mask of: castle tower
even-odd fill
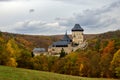
[[[74,44],[81,44],[82,43],[84,39],[83,35],[83,31],[84,31],[79,24],[75,24],[75,25],[72,29],[72,40]]]

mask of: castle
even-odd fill
[[[78,24],[74,24],[76,25],[72,28],[71,32],[72,30],[72,39],[67,35],[67,31],[64,36],[61,40],[60,40],[56,42],[54,42],[50,47],[49,45],[48,52],[50,55],[54,55],[60,53],[62,49],[62,47],[67,54],[68,54],[73,51],[75,51],[80,48],[83,49],[87,46],[87,42],[84,41],[84,37],[83,33],[84,29]]]

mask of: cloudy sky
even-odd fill
[[[103,33],[104,32],[111,31],[115,30],[120,29],[120,0],[0,0],[0,30],[4,32],[8,32],[25,34],[42,35],[49,35],[60,34],[64,34],[67,29],[68,33],[71,33],[71,30],[76,23],[79,23],[85,31],[84,32],[84,33],[89,34]]]

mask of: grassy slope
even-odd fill
[[[107,79],[99,78],[101,79],[95,78],[87,78],[72,76],[59,74],[46,72],[31,70],[26,69],[14,68],[2,66],[0,66],[0,80],[115,80],[113,79]]]

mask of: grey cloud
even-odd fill
[[[120,21],[116,15],[120,17],[119,13],[120,13],[119,8],[120,10],[120,1],[116,1],[118,2],[115,2],[109,5],[110,6],[105,6],[101,8],[93,10],[89,9],[82,12],[84,13],[78,13],[73,15],[73,17],[69,18],[59,18],[55,19],[60,23],[60,25],[64,26],[68,26],[72,28],[72,26],[76,23],[82,24],[80,25],[83,26],[86,30],[87,28],[88,33],[94,30],[95,32],[92,33],[107,31],[111,29],[108,28],[120,29],[120,23],[119,23]],[[115,13],[115,10],[119,12],[118,13]],[[115,24],[119,24],[117,25],[115,27]],[[102,30],[104,31],[101,31]]]
[[[0,2],[4,2],[15,1],[31,1],[29,0],[0,0]]]
[[[53,0],[53,1],[59,1],[59,2],[68,3],[68,4],[73,4],[73,5],[86,5],[87,6],[87,5],[95,5],[98,4],[98,7],[100,4],[109,3],[116,1],[116,0],[113,1],[111,0],[92,0],[92,1],[91,0]],[[98,3],[98,1],[100,2]],[[118,1],[118,0],[117,0]]]
[[[30,14],[31,13],[35,11],[35,9],[29,9]]]
[[[66,30],[67,29],[63,26],[59,26],[59,23],[55,22],[50,22],[52,23],[41,21],[36,21],[38,20],[34,21],[29,21],[19,22],[14,25],[15,26],[14,31],[15,33],[19,33],[32,34],[42,34],[46,35],[57,34],[64,33],[62,32]]]
[[[56,1],[64,2],[71,3],[75,3],[79,4],[80,3],[84,3],[84,1],[80,0],[53,0]],[[88,0],[88,2],[89,2],[89,1]]]
[[[120,8],[120,1],[119,0],[116,2],[114,2],[108,6],[103,6],[102,9],[97,9],[99,10],[94,11],[94,15],[95,13],[97,16],[97,14],[100,15],[98,14],[103,14],[107,12],[109,12],[115,9]]]
[[[77,13],[72,15],[74,16],[67,18],[59,18],[59,17],[55,19],[55,21],[48,22],[44,21],[37,20],[33,21],[34,20],[30,21],[27,21],[19,22],[14,25],[15,26],[14,31],[15,32],[19,33],[34,34],[47,34],[45,35],[52,34],[60,34],[65,32],[65,30],[66,30],[70,31],[71,29],[74,25],[74,24],[78,23],[85,29],[86,33],[96,33],[103,32],[113,29],[111,30],[116,29],[120,29],[120,27],[117,25],[120,25],[120,21],[116,16],[117,14],[120,18],[120,15],[114,12],[116,10],[120,9],[120,1],[116,2],[111,4],[112,5],[102,7],[102,8],[97,9],[93,10],[89,9],[88,10],[84,10],[83,13]],[[120,12],[119,10],[118,12]]]
[[[34,33],[39,31],[40,30],[39,26],[41,25],[41,26],[45,24],[46,23],[44,23],[40,21],[25,21],[23,22],[18,22],[15,24],[16,28],[14,28],[15,32],[22,33]]]
[[[11,0],[0,0],[0,1],[4,2],[5,1],[13,1]]]
[[[95,33],[104,32],[109,30],[120,29],[120,22],[119,24],[120,20],[120,14],[119,16],[120,10],[119,12],[120,8],[120,1],[118,0],[118,1],[111,4],[109,6],[107,5],[100,8],[94,9],[89,9],[85,10],[81,13],[76,12],[76,13],[73,14],[73,16],[66,18],[68,17],[59,17],[54,20],[55,21],[49,21],[51,22],[37,20],[27,21],[18,22],[15,24],[8,26],[7,27],[7,28],[2,27],[3,30],[7,30],[8,32],[11,31],[17,33],[35,34],[47,34],[45,35],[52,34],[59,34],[63,33],[67,30],[70,31],[71,29],[74,25],[74,24],[78,23],[84,28],[86,33]],[[70,0],[72,1],[76,4],[77,1],[80,1],[78,0]],[[47,14],[48,16],[51,14]],[[67,1],[69,0],[64,0]],[[56,13],[55,15],[57,15]]]
[[[88,0],[87,1],[79,0],[54,0],[52,1],[56,1],[63,2],[73,4],[82,4],[80,5],[84,4],[88,4],[92,2]],[[95,1],[97,0],[92,0]]]

